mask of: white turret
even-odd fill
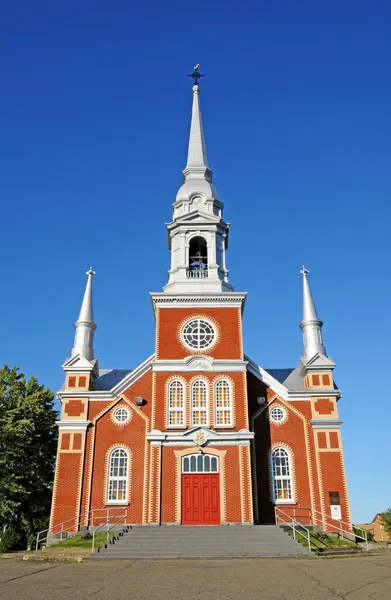
[[[95,274],[91,266],[88,272],[87,270],[87,281],[84,295],[78,320],[74,323],[75,331],[74,345],[72,351],[72,357],[79,355],[90,361],[94,358],[93,339],[94,341],[94,332],[97,327],[93,319],[92,285],[92,279]]]
[[[233,287],[228,282],[228,273],[225,262],[225,252],[228,246],[228,234],[229,224],[225,223],[222,218],[223,204],[219,201],[217,192],[212,183],[212,172],[208,164],[199,98],[200,92],[197,82],[193,87],[193,100],[187,163],[183,173],[184,182],[177,194],[173,209],[173,221],[167,225],[168,237],[168,245],[171,252],[171,267],[169,271],[169,281],[163,290],[170,293],[210,291],[211,292],[232,291]],[[192,75],[196,82],[200,76],[197,67]]]
[[[324,323],[319,319],[317,314],[307,278],[309,271],[303,266],[300,272],[303,276],[303,319],[300,325],[303,334],[304,346],[304,360],[308,361],[317,354],[324,356],[326,356],[326,351],[323,345],[321,329]]]

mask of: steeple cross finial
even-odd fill
[[[199,70],[200,64],[196,64],[193,68],[194,68],[194,70],[192,74],[189,74],[187,75],[193,78],[194,85],[198,85],[198,82],[199,78],[204,76],[203,74],[199,73],[198,68]]]
[[[309,271],[303,264],[302,267],[300,271],[300,273],[304,276],[308,274],[309,272]]]
[[[91,276],[91,277],[95,275],[96,274],[92,267],[90,267],[90,268],[86,273],[87,276]]]

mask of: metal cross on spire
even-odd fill
[[[196,64],[193,68],[194,70],[192,74],[189,74],[187,75],[193,78],[194,85],[198,85],[198,82],[199,78],[204,76],[203,74],[199,73],[198,68],[199,70],[200,64]]]
[[[92,267],[90,267],[90,268],[86,273],[86,275],[90,276],[94,276],[95,274],[95,270],[94,272]]]
[[[306,266],[302,265],[302,267],[300,271],[300,272],[303,276],[308,274],[309,272],[309,270],[304,267]]]

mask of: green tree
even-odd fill
[[[51,390],[39,384],[33,376],[27,381],[25,375],[16,367],[10,368],[6,365],[0,371],[0,527],[12,528],[23,535],[25,540],[39,529],[45,527],[50,510],[50,506],[57,439],[55,423],[57,414],[53,407],[54,395]]]
[[[387,533],[391,535],[391,508],[389,508],[380,514],[380,519],[383,526]]]

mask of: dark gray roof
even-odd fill
[[[107,369],[103,370],[99,370],[99,377],[95,380],[94,385],[94,391],[109,391],[128,375],[133,370],[117,369]]]
[[[274,368],[268,369],[270,368],[265,368],[266,371],[274,378],[282,384],[295,369],[293,368]]]
[[[284,385],[288,390],[293,391],[301,391],[305,390],[303,377],[301,376],[299,368],[292,368],[270,369],[264,369],[273,377],[278,381]]]

